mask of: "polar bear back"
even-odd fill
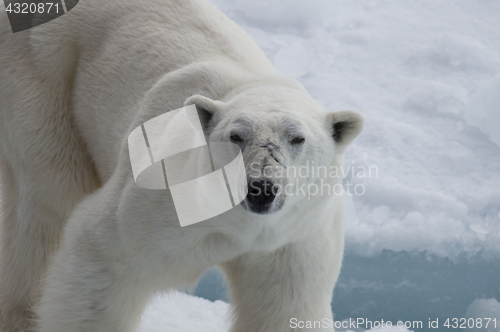
[[[34,60],[49,80],[58,77],[71,77],[72,83],[64,83],[61,88],[73,87],[73,108],[71,112],[91,154],[102,179],[108,178],[114,168],[124,136],[138,111],[140,104],[147,92],[161,77],[182,70],[195,63],[215,62],[227,65],[227,76],[234,75],[233,67],[257,75],[276,75],[273,66],[249,35],[206,0],[172,0],[150,1],[122,0],[82,0],[72,11],[58,19],[30,30]],[[198,86],[192,92],[213,95],[211,91],[221,87],[214,78],[203,82],[200,73],[193,71],[184,75],[185,79],[176,85],[187,85],[185,90],[172,92],[171,102],[165,105],[165,112],[182,106],[182,102],[189,96],[187,87]]]

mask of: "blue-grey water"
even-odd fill
[[[440,328],[437,330],[454,330],[442,327],[447,318],[463,318],[468,307],[475,299],[492,298],[500,299],[500,259],[487,260],[478,256],[474,258],[460,258],[454,261],[421,253],[395,252],[386,250],[376,257],[363,257],[351,254],[345,256],[340,276],[335,289],[332,304],[335,320],[364,318],[372,321],[389,320],[395,324],[399,321],[422,321],[424,326],[414,331],[430,331],[427,326],[429,321],[439,319]],[[219,300],[230,301],[223,276],[217,269],[211,269],[204,274],[195,290],[195,295],[214,301]]]

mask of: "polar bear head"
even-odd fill
[[[241,149],[245,164],[247,177],[248,195],[241,205],[247,211],[258,214],[267,214],[279,211],[285,207],[294,205],[305,196],[303,191],[294,190],[299,187],[316,180],[311,167],[330,167],[334,164],[338,163],[346,148],[359,134],[363,126],[363,117],[354,111],[326,112],[304,91],[282,86],[255,86],[233,95],[224,101],[215,100],[199,95],[194,95],[186,100],[185,105],[195,104],[209,142],[231,142],[237,144]],[[301,168],[307,167],[306,171],[298,172]]]

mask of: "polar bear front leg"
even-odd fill
[[[39,332],[131,332],[136,330],[143,310],[152,291],[137,281],[140,279],[134,269],[131,269],[126,258],[117,254],[120,248],[119,244],[110,236],[103,235],[101,241],[95,240],[100,238],[99,233],[105,232],[104,228],[95,226],[95,231],[73,229],[71,233],[77,235],[64,242],[55,256],[49,270],[40,304],[37,309]]]
[[[289,244],[271,253],[249,253],[241,256],[230,262],[226,263],[222,266],[230,283],[231,297],[234,313],[234,321],[231,332],[257,332],[322,331],[333,331],[328,327],[332,325],[331,301],[333,289],[339,273],[343,252],[343,238],[341,225],[337,225],[332,232],[322,232],[304,241]],[[310,329],[305,326],[307,321],[316,321],[316,328]]]

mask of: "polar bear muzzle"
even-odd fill
[[[278,192],[278,186],[269,181],[263,180],[253,180],[248,183],[248,193],[246,199],[246,207],[249,211],[261,214],[265,214],[270,212],[272,204],[276,197]]]

